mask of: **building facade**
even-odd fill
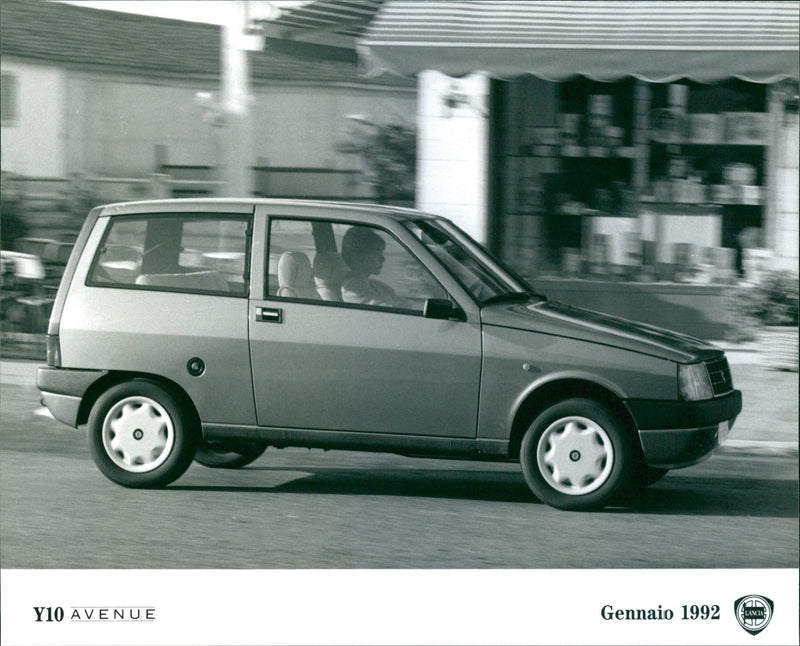
[[[2,170],[29,177],[64,177],[79,173],[94,176],[135,178],[177,167],[210,171],[219,163],[221,140],[225,135],[224,119],[219,109],[221,76],[221,30],[220,26],[91,9],[52,2],[4,0],[0,6],[0,66],[2,77]],[[248,167],[357,171],[359,161],[337,150],[354,126],[352,115],[369,120],[414,123],[416,92],[413,79],[372,79],[361,76],[353,43],[335,46],[295,41],[277,35],[265,39],[264,49],[248,53],[250,76],[250,138],[244,162]]]
[[[424,3],[386,1],[359,45],[373,73],[388,72],[417,76],[419,97],[418,205],[445,214],[528,273],[626,275],[641,279],[712,281],[707,266],[742,274],[745,265],[763,257],[772,267],[796,270],[798,263],[798,2],[524,2]]]

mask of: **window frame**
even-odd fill
[[[108,216],[108,221],[93,256],[86,275],[85,286],[140,291],[149,291],[245,299],[250,298],[253,237],[253,215],[243,213],[176,211],[172,212],[143,213],[115,215]],[[201,220],[216,221],[237,221],[245,223],[245,233],[243,283],[241,292],[224,292],[213,290],[157,285],[145,285],[133,283],[102,282],[92,278],[99,265],[101,254],[107,243],[116,222],[127,222],[148,221],[156,219],[170,219],[188,222]]]
[[[380,312],[424,317],[424,310],[411,309],[337,301],[329,301],[313,299],[292,297],[285,297],[269,294],[269,265],[272,246],[272,225],[274,221],[319,222],[331,224],[338,224],[350,227],[356,226],[367,227],[384,233],[391,238],[414,259],[423,269],[435,284],[440,288],[447,299],[457,305],[457,301],[451,293],[434,274],[423,260],[394,232],[386,226],[370,222],[347,220],[348,219],[282,214],[268,214],[266,223],[267,231],[264,264],[264,278],[262,300],[267,301],[287,302]],[[342,253],[338,245],[341,241],[334,238],[337,245],[336,253]],[[315,244],[315,254],[319,252]]]

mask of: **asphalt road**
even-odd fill
[[[0,562],[3,568],[708,568],[798,567],[798,476],[796,451],[727,451],[689,469],[674,471],[635,500],[618,507],[590,513],[564,513],[541,504],[527,490],[518,465],[415,459],[390,455],[270,449],[256,463],[237,471],[211,470],[196,464],[175,484],[161,491],[126,490],[105,479],[89,459],[84,432],[72,430],[37,412],[39,396],[32,385],[5,380],[2,390],[2,432],[0,436]]]

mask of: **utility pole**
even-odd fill
[[[249,51],[261,51],[264,43],[263,37],[252,28],[248,2],[244,0],[229,2],[228,17],[222,29],[221,47],[222,81],[220,106],[222,114],[222,127],[221,158],[216,162],[222,165],[221,177],[226,181],[223,190],[225,196],[242,197],[250,195],[253,189],[251,170],[254,161],[250,135],[251,129],[251,103],[248,55]]]

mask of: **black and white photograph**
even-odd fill
[[[799,644],[798,319],[800,253],[800,1],[682,0],[0,0],[0,208],[0,643],[10,646],[114,645],[553,644]]]

